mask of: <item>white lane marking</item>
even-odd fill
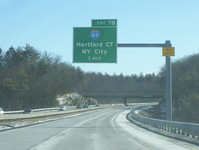
[[[47,140],[32,148],[31,150],[51,150],[53,146],[57,144],[59,140],[60,141],[65,138],[64,137],[63,135],[69,134],[67,133],[69,132],[74,128],[80,127],[81,125],[85,124],[85,123],[97,118],[102,117],[108,114],[113,113],[111,112],[115,110],[113,110],[102,114],[100,114],[96,116],[80,122],[75,125],[74,126],[59,133],[55,135]],[[97,148],[95,149],[97,150]]]

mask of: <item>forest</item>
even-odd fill
[[[20,47],[16,48],[10,47],[8,51],[4,52],[0,49],[0,103],[1,107],[5,110],[20,110],[30,108],[45,108],[57,106],[56,96],[62,94],[72,92],[83,80],[83,73],[80,68],[76,68],[61,61],[61,59],[59,56],[55,56],[46,52],[41,53],[31,46],[27,45],[24,47]]]
[[[127,76],[122,74],[118,75],[114,74],[113,75],[91,72],[83,72],[80,67],[75,67],[62,61],[61,57],[54,54],[50,54],[46,52],[41,52],[27,44],[26,46],[15,48],[11,46],[7,51],[0,50],[0,106],[5,110],[20,110],[25,109],[53,107],[58,106],[57,97],[58,96],[73,92],[78,93],[113,94],[126,94],[139,93],[143,95],[148,94],[148,95],[159,92],[164,96],[165,86],[165,66],[162,67],[157,75],[153,73],[145,75],[141,73],[138,75],[134,74]],[[199,115],[199,60],[199,54],[195,54],[174,61],[172,64],[173,88],[173,117],[175,121],[199,122],[199,118],[195,117]]]
[[[85,83],[84,88],[79,87],[78,92],[83,95],[86,94],[94,95],[105,96],[104,98],[98,98],[98,102],[100,100],[101,103],[119,103],[117,102],[123,103],[125,96],[128,100],[128,102],[142,102],[151,101],[151,99],[146,99],[143,97],[148,97],[156,95],[164,96],[164,86],[161,77],[157,76],[153,73],[144,75],[141,72],[139,75],[133,74],[129,76],[125,76],[121,73],[120,75],[113,74],[113,75],[99,73],[90,72],[86,73],[85,74]],[[156,98],[156,100],[160,99],[161,97]],[[110,98],[113,96],[115,98]]]
[[[199,108],[198,110],[199,104],[199,54],[192,54],[194,55],[187,56],[178,60],[174,61],[172,65],[173,71],[172,75],[173,77],[173,97],[174,119],[178,121],[182,121],[195,123],[199,123],[199,112]]]

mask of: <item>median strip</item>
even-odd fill
[[[92,111],[94,111],[102,109],[110,108],[112,106],[102,106],[100,107],[91,108],[85,109],[79,109],[67,111],[48,112],[37,113],[25,114],[12,114],[0,116],[0,129],[1,131],[6,129],[10,129],[18,127],[25,126],[32,124],[35,124],[51,120],[73,115],[78,114],[84,113]]]

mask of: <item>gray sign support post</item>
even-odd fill
[[[171,64],[171,60],[170,56],[166,56],[166,120],[172,121],[172,73]],[[166,41],[166,47],[171,47],[170,41]]]
[[[172,76],[171,65],[171,61],[170,56],[166,56],[166,119],[170,121],[172,121]],[[121,47],[170,47],[172,46],[170,42],[171,41],[166,41],[165,43],[161,44],[119,44],[116,46]]]

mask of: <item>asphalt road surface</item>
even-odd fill
[[[100,110],[83,114],[60,119],[36,125],[29,126],[22,128],[15,129],[7,131],[0,132],[0,150],[172,150],[199,150],[199,147],[194,145],[165,137],[151,132],[144,129],[140,128],[126,120],[126,114],[132,109],[128,108],[110,108],[108,109]]]

